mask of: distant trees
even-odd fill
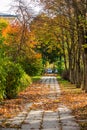
[[[44,13],[40,15],[35,18],[31,24],[30,28],[33,30],[36,36],[37,40],[37,44],[35,45],[36,47],[35,46],[36,51],[42,54],[43,61],[44,65],[46,60],[47,62],[47,60],[51,63],[55,62],[56,61],[57,61],[59,54],[60,56],[60,51],[61,49],[59,44],[57,43],[59,42],[55,35],[56,28],[58,30],[57,26],[54,27],[52,24],[54,20],[49,17],[45,14]]]

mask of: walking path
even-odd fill
[[[61,103],[61,105],[59,102],[58,107],[59,108],[55,111],[49,110],[47,111],[43,109],[34,110],[30,110],[30,106],[31,107],[33,103],[30,103],[25,106],[25,110],[16,117],[12,119],[8,119],[6,122],[8,126],[8,128],[0,128],[0,130],[80,130],[80,128],[74,117],[73,115],[72,117],[72,111],[66,107],[66,106]],[[43,87],[42,83],[46,87],[50,87],[50,93],[48,97],[49,99],[53,99],[54,100],[59,98],[61,94],[61,91],[59,85],[55,76],[45,76],[41,79],[40,83],[42,86]],[[10,127],[12,126],[13,128]],[[1,120],[0,122],[2,122]]]

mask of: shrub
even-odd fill
[[[3,67],[3,65],[2,67],[0,63],[0,100],[2,100],[5,96],[5,89],[6,77],[6,73]]]
[[[19,64],[15,64],[11,62],[9,62],[9,63],[5,65],[6,69],[5,67],[7,75],[6,78],[6,90],[5,88],[6,93],[6,97],[9,98],[15,98],[17,96],[19,88],[20,83],[20,79],[22,76],[24,72],[20,65]]]
[[[20,90],[18,91],[21,91],[25,89],[28,85],[32,83],[31,77],[25,73],[24,73],[20,79]]]
[[[42,72],[43,68],[42,59],[38,59],[33,57],[34,58],[29,59],[25,59],[22,63],[21,61],[21,66],[22,64],[23,68],[28,75],[33,76],[40,75]]]
[[[15,63],[14,65],[14,63],[9,61],[8,59],[6,62],[6,58],[4,62],[4,59],[2,62],[1,60],[0,67],[0,100],[2,100],[4,98],[10,98],[8,99],[14,98],[18,95],[19,91],[21,91],[25,89],[31,82],[31,80],[30,76],[27,75],[20,65]]]

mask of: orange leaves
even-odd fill
[[[5,38],[5,43],[9,45],[15,43],[19,43],[20,31],[21,29],[19,25],[18,24],[14,24],[10,25],[10,24],[7,26],[8,27],[3,30],[3,35]]]
[[[36,59],[40,59],[42,57],[40,53],[38,53],[35,55]]]
[[[0,116],[4,114],[5,112],[6,114],[7,109],[5,108],[0,108]]]
[[[72,109],[75,115],[78,119],[84,119],[82,118],[87,119],[87,107],[86,109],[87,103],[87,94],[83,92],[82,91],[82,90],[77,88],[73,85],[68,82],[65,84],[61,84],[62,91],[61,100],[60,98],[61,102],[62,102],[68,106]]]
[[[62,93],[61,98],[60,99],[63,104],[65,104],[73,110],[73,114],[74,114],[78,121],[78,122],[82,128],[82,129],[86,130],[87,128],[87,94],[83,92],[82,91],[82,90],[75,87],[75,85],[71,84],[68,82],[67,83],[63,84],[65,83],[61,83]]]
[[[41,87],[39,83],[34,83],[36,84],[33,84],[24,91],[20,93],[18,97],[15,99],[7,100],[9,99],[4,100],[2,103],[2,105],[0,105],[0,118],[10,118],[16,115],[20,112],[24,110],[24,107],[26,103],[35,102],[40,102],[42,100],[46,101],[45,99],[47,98],[42,95],[47,95],[49,93],[49,89],[47,88]]]
[[[5,36],[8,34],[13,33],[13,34],[18,32],[20,28],[20,25],[16,24],[11,24],[13,25],[9,24],[7,27],[7,28],[4,29],[3,34]]]
[[[2,102],[4,102],[3,105],[0,105],[0,118],[9,118],[14,116],[23,109],[23,105],[22,107],[20,99],[13,99],[11,100],[6,100]],[[19,103],[17,103],[18,101],[19,100]]]
[[[26,26],[24,25],[26,24],[21,25],[17,20],[15,23],[11,24],[9,23],[3,30],[2,34],[5,40],[4,39],[4,43],[8,45],[9,47],[9,51],[6,53],[12,55],[14,58],[16,54],[17,55],[16,51],[17,52],[22,51],[20,52],[26,53],[24,54],[28,56],[34,53],[35,55],[35,53],[34,49],[36,44],[37,44],[36,38],[34,32],[30,32]],[[38,55],[35,56],[38,58],[42,57],[38,54]]]

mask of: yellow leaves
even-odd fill
[[[26,43],[28,47],[34,48],[37,43],[35,35],[33,32],[27,32],[27,39],[28,39]]]
[[[2,32],[4,28],[6,28],[9,23],[8,22],[6,19],[0,18],[0,32],[2,29]]]

